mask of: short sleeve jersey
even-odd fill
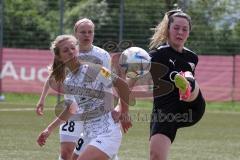
[[[111,61],[110,56],[107,52],[100,48],[94,46],[90,52],[86,53],[80,53],[79,57],[80,59],[91,63],[84,64],[79,67],[78,71],[74,74],[70,72],[67,76],[64,82],[64,86],[65,94],[65,99],[75,101],[78,105],[78,111],[74,119],[80,117],[79,121],[84,121],[84,132],[88,132],[88,134],[93,134],[92,136],[96,135],[105,131],[109,131],[107,129],[110,125],[108,122],[109,114],[104,114],[110,111],[113,107],[112,81],[113,81],[110,70],[111,65],[110,64]]]

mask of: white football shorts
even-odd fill
[[[109,129],[109,132],[104,133],[100,134],[95,137],[88,137],[87,135],[83,135],[83,133],[77,143],[77,147],[75,148],[74,153],[78,155],[82,152],[83,152],[85,148],[89,145],[93,146],[97,148],[107,154],[111,160],[116,160],[118,159],[117,155],[119,148],[121,144],[122,137],[122,133],[120,127],[120,123],[115,123],[112,118],[111,113],[112,112],[109,112],[111,119],[110,117],[108,121],[110,124],[108,131]]]

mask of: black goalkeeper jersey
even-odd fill
[[[154,108],[159,108],[163,109],[173,105],[177,105],[178,102],[179,104],[179,94],[178,90],[170,79],[170,75],[172,75],[171,73],[183,71],[183,72],[188,71],[192,72],[193,76],[194,74],[195,68],[198,62],[198,57],[195,53],[188,49],[184,47],[182,53],[178,52],[171,47],[170,45],[166,44],[164,44],[158,48],[154,50],[153,50],[149,53],[152,58],[151,61],[152,63],[150,73],[151,73],[154,85],[153,96],[154,94]]]

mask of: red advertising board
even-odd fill
[[[0,72],[0,76],[2,79],[2,88],[3,92],[33,93],[40,93],[42,89],[44,82],[47,78],[48,74],[48,66],[52,63],[53,57],[49,50],[22,49],[3,48],[3,62],[2,71]],[[199,63],[196,69],[196,78],[199,83],[204,96],[208,101],[221,101],[240,100],[240,84],[238,83],[240,80],[240,56],[199,56]],[[140,88],[141,94],[145,92],[149,92],[145,89],[149,89],[149,87],[144,87]]]

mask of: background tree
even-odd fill
[[[236,32],[235,33],[234,29],[237,23],[238,22],[232,23],[233,17],[233,12],[229,10],[233,9],[235,12],[240,5],[239,1],[233,0],[191,0],[188,4],[187,11],[191,16],[193,20],[193,31],[188,43],[191,47],[199,53],[204,54],[210,54],[208,53],[217,54],[234,54],[240,51],[235,40],[239,40],[239,36],[237,37],[235,36]]]
[[[12,47],[25,48],[48,48],[50,40],[55,36],[58,27],[58,2],[51,2],[50,6],[50,1],[20,0],[6,0],[4,6],[4,27],[3,34],[4,34],[3,38],[4,46]]]
[[[200,54],[231,54],[240,53],[240,47],[238,43],[240,39],[240,15],[239,11],[240,5],[240,1],[236,0],[150,0],[125,0],[124,10],[123,33],[122,37],[123,41],[131,41],[133,45],[148,49],[149,40],[153,33],[151,29],[155,27],[163,17],[165,12],[174,8],[181,8],[189,14],[193,20],[193,30],[186,46]],[[51,1],[49,0],[4,0],[4,26],[3,33],[4,47],[31,48],[49,48],[49,43],[55,36],[59,34],[60,9],[59,4],[60,0]],[[96,29],[95,44],[110,51],[121,51],[123,47],[119,46],[120,4],[120,0],[70,0],[72,1],[63,0],[64,4],[64,33],[73,33],[73,24],[80,18],[87,17],[92,19],[96,25]]]

